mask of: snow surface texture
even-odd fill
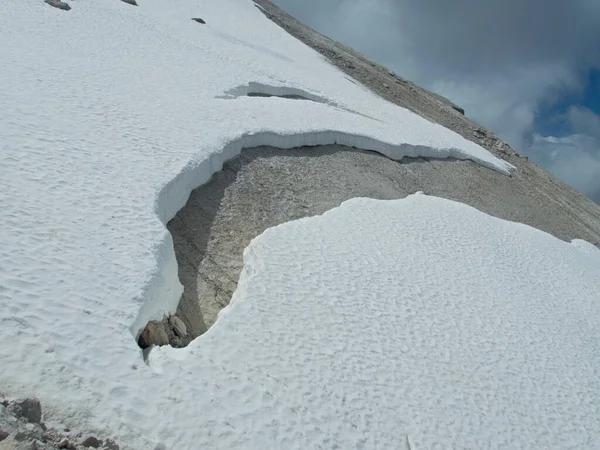
[[[203,183],[242,147],[266,144],[285,148],[338,142],[380,152],[394,158],[417,156],[467,158],[508,174],[509,166],[488,152],[452,132],[373,96],[344,78],[320,57],[271,23],[249,1],[233,0],[203,5],[203,14],[214,17],[213,26],[199,27],[188,19],[198,9],[195,2],[146,1],[139,9],[117,2],[89,1],[64,15],[34,0],[12,1],[2,3],[2,36],[6,45],[1,55],[4,62],[2,110],[9,112],[2,125],[3,180],[7,185],[1,204],[8,205],[4,252],[11,258],[12,278],[24,279],[33,286],[44,286],[43,297],[67,299],[73,292],[85,291],[93,307],[100,303],[104,312],[125,317],[141,307],[140,315],[130,323],[134,335],[149,320],[174,311],[181,292],[171,242],[164,225],[184,203],[191,189]],[[281,99],[242,98],[228,102],[219,97],[241,85],[300,90],[323,102],[291,102]],[[31,240],[50,235],[39,248],[14,236],[25,229]],[[60,264],[71,265],[85,252],[86,260],[65,275]],[[337,105],[379,118],[372,121],[332,106]],[[43,262],[42,284],[29,273],[41,266],[28,260]],[[49,42],[47,36],[67,33],[78,38]],[[10,282],[8,298],[21,291],[18,283]],[[52,283],[44,262],[58,272]],[[20,35],[27,29],[27,40]],[[157,222],[154,209],[163,223]]]
[[[0,210],[0,384],[5,394],[40,396],[48,413],[69,424],[114,433],[136,448],[146,448],[149,442],[162,441],[177,448],[222,447],[277,448],[346,447],[398,444],[399,421],[390,429],[389,414],[349,385],[340,371],[340,385],[323,397],[330,375],[317,356],[313,365],[299,346],[316,344],[319,333],[332,347],[346,345],[327,329],[315,330],[313,317],[299,315],[297,296],[279,297],[275,311],[259,320],[282,322],[293,320],[312,334],[299,342],[294,331],[279,338],[279,356],[268,353],[269,327],[262,331],[242,309],[233,308],[224,316],[250,325],[230,327],[225,319],[187,350],[156,352],[152,370],[145,366],[133,337],[148,320],[175,311],[181,292],[171,238],[163,225],[184,205],[190,190],[205,182],[244,146],[271,145],[284,148],[337,143],[378,151],[394,159],[413,156],[466,158],[507,174],[510,167],[477,145],[444,128],[373,96],[269,21],[249,2],[237,0],[198,3],[190,0],[146,0],[137,9],[118,1],[87,0],[65,13],[36,0],[7,0],[0,4],[1,71],[0,82]],[[335,258],[340,249],[332,248],[321,261],[308,242],[296,243],[298,254],[338,276],[341,268],[353,269],[367,262]],[[321,100],[292,102],[281,98],[221,98],[240,86],[267,86]],[[443,421],[432,430],[427,414],[413,405],[411,440],[445,438]],[[339,356],[359,380],[371,374],[356,355],[366,353],[365,364],[379,350],[366,346]],[[555,419],[580,426],[578,437],[592,436],[598,430],[577,415],[586,409],[585,396],[582,405]],[[363,307],[338,312],[359,336],[369,330]],[[587,278],[572,274],[577,288],[581,314],[590,312]],[[467,440],[484,437],[485,419],[480,423],[463,424]],[[297,290],[299,296],[307,296],[311,285],[303,279],[304,286],[262,286],[265,291]],[[427,292],[427,285],[407,284],[425,273],[424,266],[404,278],[405,288]],[[329,277],[314,294],[327,300],[338,285]],[[387,404],[401,410],[411,403],[396,392]],[[296,351],[305,368],[295,373],[287,359]],[[569,245],[551,239],[552,245],[576,260]],[[223,356],[245,350],[245,359],[225,361]],[[208,25],[200,27],[189,19],[201,13]],[[264,263],[250,258],[248,269],[258,271]],[[501,433],[510,421],[494,423],[498,426],[487,431]],[[286,389],[275,380],[297,377]],[[372,339],[396,339],[395,335],[381,336],[375,327]],[[441,279],[459,268],[448,267],[443,275],[430,268]],[[250,346],[238,341],[240,333],[256,344]],[[243,280],[236,298],[243,298],[247,289]],[[400,254],[390,267],[408,261]],[[585,370],[566,381],[585,379]],[[360,387],[366,394],[381,384]],[[536,439],[530,428],[521,439]],[[320,372],[325,377],[309,390]],[[238,305],[255,303],[251,295]],[[361,300],[349,295],[342,304]],[[370,229],[357,225],[368,238]]]
[[[462,204],[420,194],[399,201],[351,200],[321,216],[290,222],[268,230],[250,244],[244,253],[245,267],[230,306],[223,310],[216,325],[184,351],[161,347],[150,354],[150,367],[169,380],[186,373],[200,389],[197,407],[207,417],[196,424],[200,429],[220,430],[223,441],[213,441],[201,431],[198,442],[208,446],[259,448],[490,448],[535,449],[595,448],[600,436],[598,405],[600,401],[598,328],[600,324],[600,259],[577,243],[569,244],[527,226],[494,218]],[[216,407],[205,394],[225,391],[223,402]],[[176,383],[170,384],[168,393],[179,400]],[[171,426],[178,424],[174,406]]]
[[[592,257],[596,258],[600,258],[600,248],[586,241],[578,239],[574,239],[576,240],[572,240],[572,244],[580,249],[585,252]]]

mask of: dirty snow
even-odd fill
[[[353,201],[323,216],[270,229],[246,251],[246,267],[232,305],[210,331],[184,350],[154,349],[146,366],[134,337],[147,320],[175,310],[181,292],[171,239],[163,225],[184,205],[190,191],[207,180],[244,146],[273,145],[286,148],[335,142],[375,150],[397,160],[405,156],[452,157],[468,159],[507,174],[511,166],[454,133],[369,94],[266,19],[249,1],[143,0],[138,8],[116,0],[73,1],[71,12],[60,11],[37,0],[6,0],[0,4],[0,160],[0,387],[5,395],[39,395],[51,420],[117,437],[122,443],[141,450],[162,442],[169,448],[382,448],[450,446],[533,448],[589,447],[599,438],[597,369],[599,353],[592,338],[598,329],[598,262],[595,256],[535,230],[491,218],[461,205],[420,195],[398,202]],[[263,92],[300,95],[313,101],[244,97],[242,87]],[[207,25],[190,20],[200,15]]]

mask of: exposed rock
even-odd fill
[[[18,418],[24,418],[28,421],[32,423],[40,423],[42,418],[41,404],[38,399],[32,398],[22,400],[13,402],[8,407],[8,411],[13,415]]]
[[[10,449],[11,450],[31,450],[46,449],[48,447],[41,443],[41,429],[38,424],[26,423],[23,428],[19,429],[0,440],[0,450]]]
[[[102,441],[101,441],[97,438],[93,436],[89,436],[80,443],[85,447],[98,448],[102,447]]]
[[[464,115],[464,109],[450,101],[450,100],[434,92],[429,92],[428,90],[428,94],[432,97],[440,101],[444,106],[448,106],[454,110]]]
[[[137,4],[136,0],[120,0],[126,3],[134,6],[138,6],[138,2]]]
[[[184,347],[188,345],[192,338],[189,334],[187,326],[183,322],[178,316],[173,323],[181,322],[177,324],[179,328],[179,333],[175,328],[172,323],[171,318],[176,316],[172,316],[170,317],[166,317],[163,319],[163,323],[168,336],[169,342],[170,345],[175,348],[180,348]],[[181,335],[183,331],[185,331],[185,335]]]
[[[71,9],[71,7],[66,3],[62,1],[58,0],[45,0],[45,3],[56,8],[67,11]]]
[[[59,450],[60,449],[73,450],[77,450],[77,446],[68,439],[67,438],[63,438],[58,445]]]
[[[54,442],[59,440],[59,436],[55,430],[47,430],[49,431],[45,431],[42,435],[42,440],[45,442]]]
[[[37,442],[30,440],[24,441],[20,441],[16,439],[16,435],[14,434],[9,436],[4,440],[0,442],[0,450],[37,450]]]
[[[33,423],[26,423],[19,433],[21,433],[28,438],[33,439],[42,440],[43,430],[39,424]]]
[[[8,412],[6,408],[0,405],[0,430],[4,433],[0,433],[1,434],[6,433],[7,436],[0,440],[0,441],[6,439],[8,435],[12,434],[14,432],[25,425],[25,419],[19,420],[10,414]]]
[[[120,450],[119,446],[116,442],[111,439],[106,439],[104,442],[103,449],[110,450]]]
[[[174,348],[181,348],[185,346],[182,340],[177,336],[173,335],[169,340],[169,345]]]
[[[205,24],[206,23],[203,19],[199,18],[192,18],[192,20],[202,24]]]
[[[139,346],[143,349],[148,348],[153,345],[162,346],[169,344],[169,339],[163,322],[155,321],[150,321],[146,326],[138,338],[138,342]]]
[[[54,450],[58,449],[75,450],[82,450],[86,448],[95,448],[107,450],[119,450],[119,446],[111,438],[104,441],[94,437],[87,437],[79,446],[68,436],[63,433],[69,432],[67,427],[60,431],[54,428],[47,428],[43,422],[31,422],[30,419],[41,420],[41,406],[36,398],[29,399],[13,401],[3,400],[0,404],[0,450]],[[82,434],[78,433],[76,438],[82,438]]]
[[[175,348],[181,348],[187,346],[195,336],[190,335],[188,325],[179,317],[174,315],[169,317],[165,316],[162,321],[153,321],[149,322],[140,335],[138,339],[138,345],[143,349],[148,349],[152,346],[159,346],[170,345]]]
[[[463,115],[465,115],[465,110],[463,108],[456,105],[451,105],[452,108]]]
[[[169,322],[170,325],[174,331],[179,337],[183,338],[187,336],[187,328],[185,324],[175,315],[171,316],[170,315]]]
[[[32,442],[37,440],[41,440],[42,436],[41,430],[21,429],[14,434],[14,440],[18,442]],[[27,424],[30,425],[32,424]]]

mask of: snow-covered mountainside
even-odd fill
[[[524,225],[501,221],[462,204],[419,194],[400,201],[353,200],[324,215],[281,225],[256,238],[245,252],[245,266],[234,297],[213,327],[184,349],[154,348],[145,360],[135,340],[148,321],[175,312],[182,292],[172,239],[165,226],[185,204],[191,191],[204,183],[243,148],[267,145],[288,149],[309,145],[338,144],[376,151],[392,159],[416,157],[467,159],[508,179],[515,167],[453,131],[375,96],[273,23],[250,1],[143,0],[138,7],[119,0],[80,0],[67,12],[37,0],[5,0],[0,6],[0,160],[0,393],[5,397],[39,396],[48,421],[115,438],[123,448],[430,448],[441,447],[590,448],[600,439],[598,412],[598,347],[593,334],[599,329],[600,251],[580,241],[570,244]]]

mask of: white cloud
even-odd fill
[[[563,89],[567,86],[576,86],[576,79],[570,76],[568,68],[557,65],[550,67],[539,67],[533,66],[509,69],[497,74],[491,74],[487,77],[457,77],[452,80],[441,79],[433,82],[430,87],[460,105],[467,111],[467,115],[493,130],[516,148],[523,150],[527,147],[534,132],[534,125],[539,105],[546,100],[548,92]]]
[[[557,137],[549,136],[545,137],[535,134],[530,150],[533,156],[543,167],[595,201],[600,203],[600,129],[592,129],[593,135],[578,133],[563,137]],[[595,123],[600,126],[600,117],[589,110],[582,108],[570,108],[568,115],[571,124],[576,131],[582,131],[587,130],[589,125]]]
[[[572,126],[578,132],[590,136],[600,143],[600,116],[596,114],[588,108],[578,107],[573,106],[569,108],[567,116]]]

